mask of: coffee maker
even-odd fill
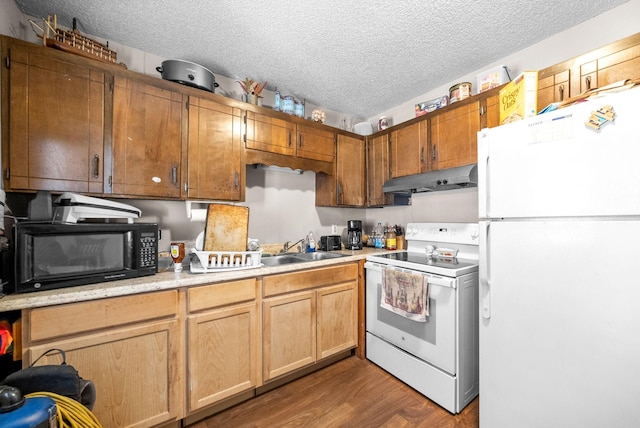
[[[347,249],[354,250],[362,250],[362,221],[358,220],[349,220],[348,223]]]

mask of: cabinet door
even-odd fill
[[[40,54],[34,49],[28,49],[10,45],[9,56],[9,89],[5,95],[9,97],[9,175],[7,190],[36,190],[67,191],[87,193],[103,193],[104,130],[104,111],[105,75],[101,71],[55,59],[48,55]]]
[[[190,97],[189,102],[188,159],[187,198],[192,198],[240,201],[241,195],[241,151],[240,128],[240,110],[196,97]]]
[[[571,96],[570,86],[570,79],[571,73],[569,69],[565,69],[546,76],[544,70],[539,73],[538,88],[538,98],[537,102],[538,110],[540,110],[552,103],[563,101]]]
[[[330,162],[334,162],[336,150],[335,147],[335,133],[331,131],[320,129],[310,126],[299,124],[297,126],[297,137],[296,156],[302,158]]]
[[[383,193],[382,188],[385,182],[390,178],[389,163],[389,150],[388,133],[374,138],[369,138],[367,142],[367,206],[378,206],[390,203],[389,197]]]
[[[337,145],[336,168],[337,204],[347,206],[356,206],[361,207],[365,205],[365,145],[363,139],[342,135],[338,135]]]
[[[391,177],[393,178],[415,174],[427,171],[427,121],[423,120],[391,132]]]
[[[182,151],[182,94],[148,84],[116,76],[114,84],[113,145],[113,193],[121,195],[180,198],[180,182]]]
[[[352,282],[323,288],[318,290],[317,303],[317,356],[318,360],[357,346],[358,341],[357,320],[357,280]]]
[[[480,129],[488,128],[492,128],[500,125],[500,116],[499,93],[495,93],[497,94],[489,96],[480,101],[481,116],[480,119]]]
[[[480,115],[478,102],[472,102],[430,117],[430,128],[431,136],[431,170],[437,170],[477,163],[477,133],[480,129]]]
[[[245,114],[245,130],[244,139],[246,148],[279,154],[293,156],[295,152],[294,142],[295,136],[295,124],[281,119],[259,114],[248,111]]]
[[[597,82],[590,81],[591,87],[602,87],[621,80],[639,77],[640,63],[640,45],[636,44],[625,49],[621,49],[608,55],[600,57],[597,62]]]
[[[315,362],[316,358],[316,307],[315,290],[271,298],[263,300],[263,379],[267,381]]]
[[[97,397],[93,412],[105,428],[138,427],[143,428],[178,419],[183,417],[182,399],[184,388],[179,362],[174,359],[183,351],[179,344],[179,324],[177,320],[168,320],[116,329],[37,345],[28,349],[30,362],[50,348],[59,348],[65,351],[68,363],[75,367],[84,379],[92,380],[96,387]],[[59,364],[61,360],[59,354],[53,354],[43,358],[37,364]]]
[[[223,399],[258,386],[258,351],[259,343],[256,302],[238,305],[189,316],[188,325],[188,371],[189,411],[194,411],[205,407]]]

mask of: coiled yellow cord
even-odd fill
[[[64,396],[50,392],[34,392],[25,396],[29,398],[38,397],[49,397],[56,403],[58,424],[59,428],[102,428],[102,426],[93,413],[87,408],[79,402]]]

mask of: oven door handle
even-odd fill
[[[432,275],[427,273],[422,272],[410,269],[402,268],[396,268],[408,273],[423,274],[426,278],[429,285],[439,286],[457,289],[457,283],[456,279]],[[364,266],[367,269],[374,271],[381,272],[388,265],[367,261]]]
[[[366,261],[364,265],[365,269],[368,269],[380,272],[382,271],[383,265],[381,264],[369,261]]]

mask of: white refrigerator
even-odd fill
[[[565,428],[640,427],[640,89],[630,89],[515,123],[478,132],[478,149],[480,240],[480,428]],[[603,121],[591,113],[611,106],[615,113],[614,120]],[[599,128],[586,125],[591,120],[598,122]]]

